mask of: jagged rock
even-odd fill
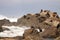
[[[3,25],[7,25],[11,22],[9,20],[5,19],[1,20],[0,21],[0,32],[6,29],[2,28]]]
[[[48,10],[42,10],[40,13],[40,15],[44,17],[48,14],[50,18],[50,16],[49,12],[51,11]]]
[[[59,36],[59,33],[56,27],[49,27],[45,29],[45,31],[40,34],[42,37],[47,38],[55,38]]]
[[[47,20],[51,20],[49,19],[48,18],[54,18],[59,19],[59,17],[56,12],[52,12],[49,10],[41,10],[41,12],[39,13],[33,14],[29,14],[25,15],[17,20],[17,25],[20,26],[32,26],[32,25],[36,27],[36,25],[37,25]],[[55,21],[53,19],[52,20]],[[54,23],[53,25],[55,25]],[[49,22],[48,21],[48,23],[49,23]]]
[[[26,15],[25,15],[21,18],[18,19],[17,23],[18,25],[29,26],[33,26],[31,25],[35,26],[39,24],[40,23],[41,23],[47,19],[49,17],[44,17],[39,15],[41,14],[37,14],[31,15],[32,14],[28,14]]]
[[[30,36],[26,36],[25,39],[22,40],[43,40],[43,38],[42,38],[37,35],[28,35]]]
[[[60,36],[55,39],[56,40],[60,40]]]
[[[57,26],[60,22],[60,20],[56,18],[49,18],[44,21],[44,22],[50,25],[57,27]]]
[[[40,12],[40,15],[45,17],[46,16],[52,18],[59,18],[59,15],[58,17],[57,12],[53,12],[49,10],[42,10],[42,12]]]
[[[8,19],[3,19],[4,23],[3,27],[4,26],[5,26],[11,23],[10,22]]]
[[[27,36],[32,34],[34,30],[36,34],[37,32],[37,31],[33,29],[27,29],[29,30],[25,30],[23,37],[25,38]]]
[[[10,24],[11,22],[7,19],[3,19],[5,22],[3,26],[11,25]]]
[[[19,18],[17,23],[20,25],[28,26],[32,26],[37,29],[38,27],[42,29],[43,29],[45,30],[41,33],[39,34],[42,34],[43,37],[49,37],[54,38],[60,35],[59,34],[60,31],[59,31],[57,26],[59,26],[60,20],[59,16],[58,16],[57,12],[53,12],[49,10],[41,10],[41,12],[33,15],[31,14],[24,15],[22,18]],[[33,29],[29,30],[28,31],[26,34],[30,35],[29,34],[30,31],[31,33],[32,30]],[[26,36],[27,36],[28,35],[26,35]]]
[[[25,19],[24,15],[22,18],[18,19],[18,23],[24,25],[28,26],[35,25],[34,23],[36,23],[37,19],[36,17],[35,19],[35,15],[30,15],[32,14],[28,15],[29,14],[25,15],[26,17]]]
[[[5,21],[1,20],[0,21],[0,32],[4,31],[3,30],[2,25],[3,25]]]
[[[23,36],[23,40],[43,40],[42,36],[41,38],[38,31],[34,29],[29,29],[25,31]]]
[[[3,26],[17,26],[17,23],[15,22],[11,22],[7,19],[3,19],[5,22]]]
[[[3,24],[9,24],[11,22],[7,19],[2,19],[6,22]]]
[[[59,37],[60,35],[60,22],[57,26],[58,31],[59,33]]]
[[[25,30],[24,34],[23,34],[23,39],[22,40],[45,40],[45,39],[43,39],[43,38],[56,38],[56,37],[60,36],[60,19],[59,16],[57,15],[57,12],[53,12],[49,10],[41,10],[41,12],[40,13],[36,13],[36,14],[28,14],[23,16],[23,17],[20,18],[17,20],[17,23],[16,22],[11,22],[8,20],[6,19],[3,20],[4,22],[0,23],[0,28],[2,30],[2,27],[1,27],[3,24],[4,23],[4,25],[15,25],[15,26],[28,26],[28,27],[31,27],[31,29]],[[19,40],[19,39],[15,39],[15,38],[10,39],[10,40]],[[6,40],[8,39],[9,40],[9,38],[5,39]],[[44,37],[42,38],[42,37]],[[9,29],[8,29],[9,30]],[[43,30],[44,29],[44,30]]]

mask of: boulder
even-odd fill
[[[42,36],[41,38],[38,31],[34,29],[29,29],[25,31],[23,36],[23,40],[43,40]]]

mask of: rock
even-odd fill
[[[0,37],[0,40],[22,40],[22,37]]]
[[[23,40],[43,40],[43,38],[42,38],[37,35],[28,35],[30,36],[26,36]]]
[[[3,26],[7,26],[10,25],[11,22],[7,19],[3,19],[5,22]]]
[[[57,27],[57,26],[60,22],[60,20],[56,18],[49,18],[44,21],[44,22],[50,25]]]
[[[15,22],[11,22],[7,19],[3,19],[5,22],[3,26],[17,26],[17,23]]]
[[[23,17],[18,19],[17,24],[17,25],[26,26],[33,26],[31,25],[35,26],[39,24],[40,23],[41,23],[47,19],[48,17],[39,16],[41,15],[37,13],[38,14],[31,15],[33,14],[28,14],[23,16]]]
[[[24,16],[26,16],[26,17],[25,19],[23,15],[23,17],[18,19],[18,24],[21,25],[19,24],[23,25],[30,26],[34,24],[35,25],[34,23],[36,23],[36,19],[38,18],[35,18],[35,15],[31,15],[30,13],[30,15],[28,14]],[[32,17],[33,17],[33,18],[32,19]]]
[[[3,19],[4,23],[5,22],[3,26],[8,26],[6,25],[10,24],[10,21],[7,19]]]
[[[43,22],[47,19],[51,20],[49,18],[54,18],[59,19],[59,17],[56,12],[52,12],[49,10],[41,10],[41,12],[39,13],[33,14],[29,14],[25,15],[17,20],[17,25],[20,26],[33,26],[31,25],[35,26]],[[54,19],[52,19],[52,20],[53,20]],[[55,24],[54,23],[54,25],[55,25]]]
[[[59,33],[59,37],[60,35],[60,22],[57,26],[58,31]]]
[[[2,28],[2,26],[10,24],[10,21],[6,19],[2,19],[4,20],[0,20],[0,32],[2,32],[4,30],[6,29]]]
[[[40,15],[45,17],[46,16],[50,18],[58,18],[59,20],[59,15],[58,17],[57,12],[53,12],[49,10],[42,10],[42,12],[40,12]]]
[[[43,38],[41,36],[40,38],[39,31],[33,28],[30,29],[26,30],[25,31],[23,36],[23,40],[43,40]]]
[[[59,36],[59,35],[58,31],[56,27],[49,27],[45,29],[45,31],[40,34],[42,37],[47,38],[55,38]]]
[[[60,40],[60,36],[55,39],[56,40]]]
[[[30,35],[31,32],[32,34],[33,29],[28,29],[27,31],[26,29],[23,35],[24,38],[29,35]]]
[[[0,26],[0,32],[4,31],[3,30],[2,26]]]
[[[9,24],[11,22],[7,19],[2,19],[6,22],[3,24]]]
[[[59,33],[60,31],[58,31],[59,29],[58,28],[59,28],[60,20],[58,15],[57,12],[53,12],[49,10],[41,10],[41,12],[40,13],[37,13],[32,15],[32,14],[28,14],[23,16],[23,17],[18,19],[18,22],[17,23],[18,25],[20,25],[20,26],[29,26],[29,27],[34,26],[32,27],[33,29],[26,30],[24,34],[24,37],[28,37],[28,36],[31,36],[32,37],[33,34],[34,34],[35,37],[35,33],[37,35],[37,33],[43,37],[46,37],[46,38],[55,38],[58,37],[60,33]],[[37,29],[38,27],[39,31],[41,31],[41,32],[38,32],[37,30],[34,30]],[[43,32],[42,29],[44,29]],[[31,33],[33,33],[31,34]],[[40,29],[39,28],[40,28]],[[30,40],[31,40],[31,39]]]
[[[33,13],[25,15],[17,20],[17,24],[16,22],[10,22],[10,21],[6,19],[0,20],[1,22],[0,21],[0,26],[1,32],[3,29],[2,30],[2,25],[3,25],[7,26],[5,25],[13,26],[11,25],[17,26],[21,26],[19,27],[24,26],[31,27],[31,29],[29,29],[25,30],[24,34],[23,35],[23,39],[21,40],[46,40],[43,38],[55,38],[59,36],[60,36],[60,18],[57,13],[58,12],[53,12],[49,10],[41,10],[41,12],[39,13],[31,14]],[[19,40],[19,38],[15,39],[16,38],[10,38],[12,39],[8,38],[4,38],[3,40],[5,39],[6,40],[8,39],[9,40],[9,39],[12,40]],[[8,28],[7,30],[9,30]]]
[[[48,14],[50,18],[50,16],[49,12],[51,11],[48,10],[41,10],[40,15],[44,17]]]
[[[4,31],[3,30],[2,25],[3,25],[5,21],[1,20],[0,21],[0,32]]]

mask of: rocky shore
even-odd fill
[[[30,27],[30,29],[26,29],[24,32],[22,37],[15,37],[11,38],[7,37],[8,38],[4,37],[6,38],[1,37],[3,38],[0,37],[0,40],[60,40],[60,18],[58,14],[56,13],[58,12],[53,12],[49,10],[41,10],[40,13],[31,14],[33,13],[25,15],[20,18],[18,18],[17,22],[10,22],[9,20],[5,19],[4,20],[0,20],[0,32],[1,32],[5,29],[1,26],[7,26],[5,25],[12,26],[12,25],[22,27],[23,26]]]

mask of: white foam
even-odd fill
[[[0,20],[6,19],[10,21],[11,22],[17,22],[17,19],[19,18],[11,17],[10,18],[3,15],[0,15]]]
[[[17,22],[17,19],[19,18],[9,18],[7,19],[11,22]]]
[[[23,27],[11,26],[7,27],[9,26],[2,26],[2,27],[10,29],[11,30],[6,30],[2,32],[0,32],[0,37],[14,37],[19,36],[23,36],[23,34],[26,29],[30,29],[30,27],[23,26]]]
[[[41,31],[39,29],[35,29],[39,32]]]
[[[8,19],[6,16],[2,15],[0,15],[0,20],[4,19]]]

